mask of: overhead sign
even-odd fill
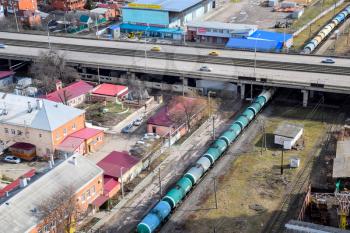
[[[197,31],[199,33],[206,33],[207,31],[207,29],[205,28],[198,28]]]
[[[134,3],[130,3],[129,2],[128,7],[138,8],[149,9],[158,9],[158,10],[162,9],[162,6],[161,5],[151,4],[142,4]]]

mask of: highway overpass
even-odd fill
[[[314,56],[278,54],[266,53],[257,53],[227,50],[219,50],[220,57],[211,57],[207,55],[212,49],[206,49],[180,46],[162,45],[162,52],[151,52],[152,44],[146,44],[71,38],[57,37],[50,37],[50,45],[64,53],[68,62],[81,67],[95,68],[124,71],[129,74],[138,73],[144,73],[160,75],[181,77],[185,86],[187,78],[214,80],[237,83],[243,87],[246,84],[295,88],[307,91],[311,90],[350,94],[350,59],[336,58],[336,64],[331,65],[321,64],[322,57]],[[0,49],[0,58],[18,60],[34,60],[42,50],[48,50],[48,36],[43,36],[0,32],[0,41],[8,45],[5,49]],[[207,65],[212,68],[212,72],[203,72],[198,69],[203,65]]]

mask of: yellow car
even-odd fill
[[[151,51],[153,51],[157,52],[161,51],[161,47],[159,46],[155,46],[151,48]]]
[[[209,54],[209,55],[214,56],[219,56],[219,53],[216,51],[211,51]]]

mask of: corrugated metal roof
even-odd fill
[[[286,123],[283,123],[279,125],[275,131],[274,134],[277,135],[289,138],[294,138],[299,134],[302,129],[303,131],[303,127],[302,125]]]
[[[176,12],[181,12],[203,1],[204,0],[138,0],[133,3],[138,4],[142,4],[159,5],[161,6],[161,10],[165,11]],[[133,7],[129,7],[125,6],[128,8],[132,8]],[[146,9],[148,8],[143,8]]]
[[[333,178],[348,177],[350,177],[350,139],[346,139],[346,140],[337,142],[336,153],[336,158],[334,159],[333,166]]]
[[[75,192],[96,178],[103,173],[102,169],[97,166],[92,162],[77,153],[66,160],[62,162],[38,179],[29,183],[29,185],[16,194],[3,204],[0,207],[0,233],[19,233],[28,232],[36,226],[40,220],[34,211],[43,201],[47,200],[66,188],[72,188]],[[72,157],[77,158],[77,165],[73,164]]]
[[[92,93],[97,95],[114,96],[121,96],[127,92],[128,91],[128,87],[127,86],[110,84],[106,83],[102,83],[104,84],[101,84],[94,89]]]
[[[276,41],[264,40],[252,38],[230,38],[226,45],[227,48],[249,50],[266,51],[277,51],[282,48],[282,45]]]
[[[293,37],[291,34],[287,34],[283,33],[273,32],[261,30],[257,30],[249,37],[254,38],[258,38],[264,40],[270,40],[272,41],[283,42],[287,41]]]
[[[7,114],[0,115],[0,122],[5,123],[11,125],[16,125],[49,131],[53,131],[63,125],[75,118],[85,113],[85,111],[62,104],[51,101],[44,99],[40,99],[24,96],[0,92],[0,114],[6,108]],[[28,113],[29,105],[30,105],[32,110]]]
[[[104,131],[102,130],[91,128],[86,128],[88,127],[84,128],[78,131],[73,133],[70,135],[68,136],[71,137],[84,139],[86,140],[91,138]]]
[[[257,29],[257,25],[241,24],[226,23],[214,21],[191,21],[186,24],[189,27],[201,27],[205,28],[222,29],[237,31],[238,31],[245,30],[243,31],[251,30],[253,34]]]

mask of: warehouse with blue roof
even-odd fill
[[[188,22],[200,17],[209,12],[215,7],[215,0],[136,0],[136,1],[128,4],[122,7],[122,15],[123,19],[120,28],[122,32],[130,33],[131,32],[142,32],[148,36],[166,38],[180,40],[184,34],[183,26]]]

